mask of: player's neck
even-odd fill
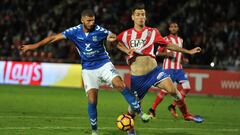
[[[83,32],[85,33],[89,33],[90,31],[90,30],[85,28],[84,26],[83,28]]]
[[[145,25],[134,25],[134,29],[137,31],[142,31],[140,30],[144,29]]]
[[[177,33],[173,34],[171,33],[170,35],[174,36],[178,36],[178,34]]]

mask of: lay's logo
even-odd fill
[[[5,83],[14,84],[15,84],[40,85],[42,80],[42,69],[41,64],[37,63],[27,62],[6,62],[4,69],[4,79]]]

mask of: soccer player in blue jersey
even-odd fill
[[[136,113],[140,114],[141,119],[144,121],[148,121],[150,118],[150,116],[144,113],[142,113],[141,108],[137,100],[133,94],[129,90],[125,85],[114,66],[113,66],[103,44],[106,39],[110,42],[114,42],[116,39],[116,35],[105,29],[95,24],[95,16],[93,10],[88,9],[81,12],[81,20],[82,24],[70,28],[56,35],[47,37],[41,41],[34,44],[22,45],[22,51],[25,52],[29,50],[33,50],[41,46],[51,43],[66,39],[68,39],[74,43],[75,43],[77,49],[81,58],[82,70],[82,74],[84,85],[88,98],[88,112],[92,130],[92,135],[98,135],[97,128],[97,98],[100,82],[104,80],[106,82],[110,85],[119,90],[131,107]]]

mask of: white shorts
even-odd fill
[[[108,62],[101,67],[97,69],[91,70],[83,69],[82,72],[83,81],[85,90],[87,92],[91,89],[93,88],[98,89],[101,84],[106,84],[112,87],[112,79],[116,77],[117,76],[119,76],[118,72],[114,66],[111,62]]]

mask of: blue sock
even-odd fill
[[[88,112],[91,126],[92,130],[97,130],[97,110],[96,106],[98,106],[94,103],[88,103]]]
[[[126,87],[121,91],[121,92],[125,99],[134,111],[139,114],[140,112],[141,114],[141,108],[136,98],[133,94],[131,94],[129,89]]]

